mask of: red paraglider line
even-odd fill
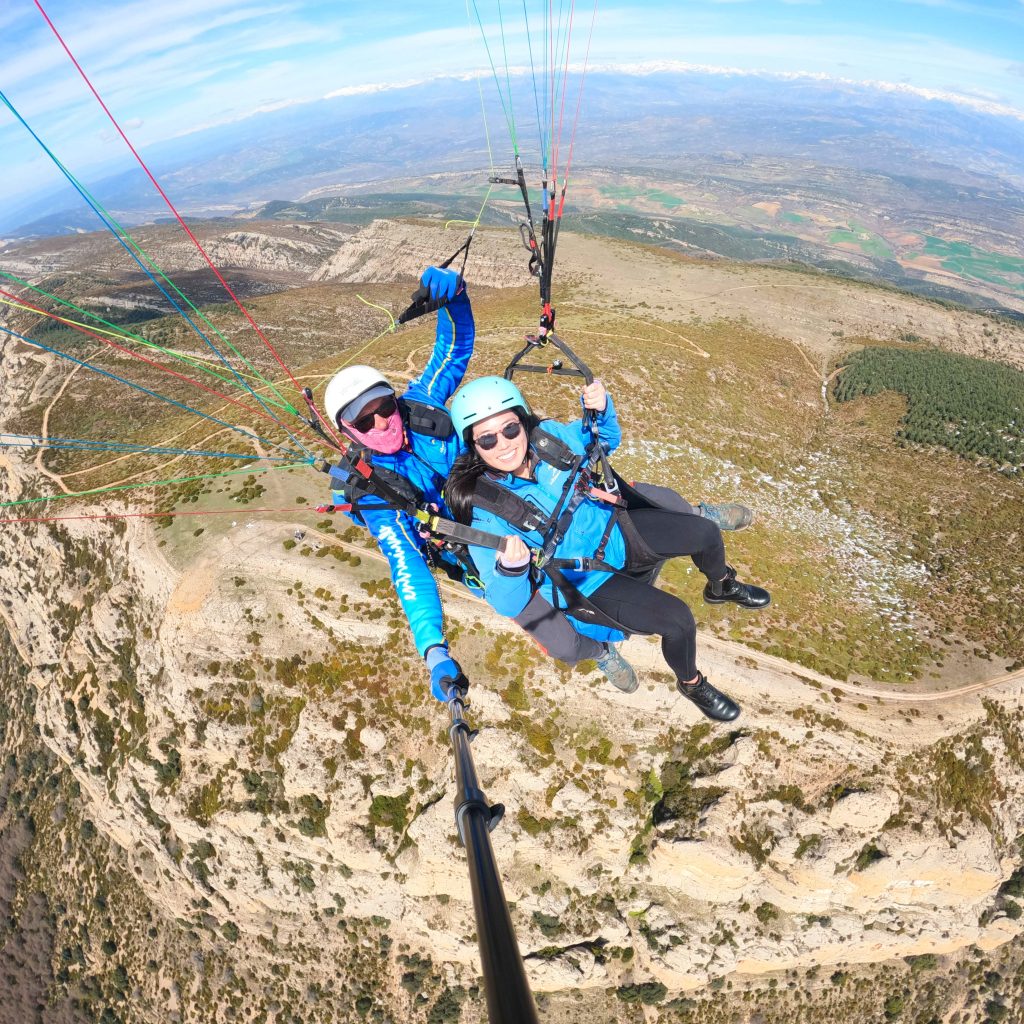
[[[38,0],[33,1],[76,69],[155,188],[226,291],[293,383],[297,390],[301,391],[298,382],[277,351],[216,267],[202,245],[187,225],[115,118]],[[335,440],[342,445],[340,438],[334,435]],[[328,423],[328,429],[335,433]]]
[[[552,181],[551,217],[555,217],[554,200],[554,191],[557,186],[557,169],[560,154],[568,76],[568,71],[575,3],[575,0],[571,0],[567,24],[564,67],[562,71],[562,83],[557,130],[555,134],[555,149],[553,162]],[[552,118],[554,118],[554,107],[552,107]]]
[[[293,507],[271,508],[177,511],[179,512],[159,512],[121,513],[68,516],[9,518],[0,519],[0,524],[55,522],[85,520],[103,520],[137,518],[151,518],[232,514],[241,517],[254,513],[271,513],[304,511]]]
[[[139,360],[174,377],[190,383],[224,401],[240,407],[250,413],[278,422],[272,415],[265,413],[202,383],[195,379],[180,373],[149,358],[131,350],[84,326],[51,313],[0,287],[0,295],[13,299],[25,307],[88,336],[93,337],[115,349]]]
[[[565,199],[565,192],[571,167],[575,139],[579,121],[584,84],[589,62],[589,57],[597,8],[597,0],[594,0],[594,5],[581,77],[577,99],[577,104],[570,141],[566,165],[563,175],[563,187],[558,212],[558,217],[562,216]]]

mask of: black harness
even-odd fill
[[[569,446],[539,426],[530,433],[530,444],[540,460],[567,474],[566,482],[553,510],[548,513],[532,502],[485,475],[478,478],[473,504],[490,512],[520,531],[540,533],[543,539],[541,550],[534,563],[534,569],[547,575],[568,612],[577,618],[624,632],[633,632],[603,613],[566,578],[565,571],[598,571],[626,575],[647,583],[653,583],[665,561],[644,542],[629,515],[629,511],[650,508],[671,509],[670,502],[662,502],[657,495],[645,495],[612,470],[617,494],[590,487],[590,474],[583,466],[589,461],[589,454],[577,455]],[[554,553],[568,530],[577,507],[589,497],[604,501],[612,505],[612,511],[595,551],[591,556],[571,559],[554,558]],[[626,563],[623,568],[613,567],[604,560],[606,546],[616,524],[622,533],[626,549]]]
[[[414,514],[425,506],[425,494],[408,479],[390,468],[374,465],[374,453],[368,448],[352,445],[342,454],[337,465],[348,470],[346,481],[335,489],[343,493],[350,504],[352,513],[362,525],[366,525],[361,504],[368,496],[377,499],[368,509],[394,509]],[[405,429],[410,433],[433,438],[448,439],[454,432],[449,414],[445,409],[401,397],[397,402]],[[361,464],[370,468],[368,476],[356,467]],[[428,466],[436,479],[440,475]]]
[[[445,573],[453,581],[480,587],[476,569],[467,547],[472,544],[498,550],[503,538],[445,519],[427,505],[424,493],[408,478],[390,468],[374,465],[374,452],[364,447],[350,446],[341,456],[337,465],[348,470],[346,481],[334,488],[344,495],[354,519],[366,527],[364,511],[396,510],[408,514],[420,524],[420,532],[426,542],[426,552],[429,564]],[[447,409],[401,397],[397,402],[406,430],[413,434],[446,440],[455,434]],[[427,466],[439,484],[444,483],[439,473],[412,452],[413,456]],[[455,562],[441,557],[441,551],[449,552]],[[375,499],[372,503],[363,504],[368,497]]]

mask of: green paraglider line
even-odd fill
[[[97,214],[116,240],[131,257],[142,271],[215,354],[243,387],[250,392],[259,404],[263,405],[267,413],[288,435],[291,441],[300,449],[308,454],[308,450],[294,435],[270,410],[264,401],[251,386],[244,381],[226,357],[200,329],[196,323],[147,267],[133,247],[136,243],[130,239],[132,246],[123,236],[124,232],[97,203],[94,199],[48,146],[14,106],[6,95],[0,89],[0,100],[36,141],[55,165]],[[205,255],[204,251],[189,229],[178,217],[185,230]],[[228,288],[229,294],[233,294],[211,262],[215,274]],[[246,315],[251,320],[247,311],[241,306]],[[263,337],[257,326],[258,333]],[[232,349],[238,355],[237,350]]]
[[[270,403],[280,409],[284,409],[298,417],[299,412],[274,385],[272,381],[267,380],[237,348],[233,346],[195,303],[189,299],[145,251],[89,191],[89,190],[76,179],[76,185],[81,187],[88,200],[92,200],[100,211],[122,235],[128,244],[178,297],[232,352],[238,356],[255,377],[273,392],[280,400]],[[238,371],[231,371],[241,377]],[[253,389],[246,385],[251,392]]]
[[[255,471],[250,467],[239,470],[232,470],[215,473],[172,478],[165,480],[128,484],[113,485],[60,495],[21,499],[0,503],[0,508],[6,508],[55,501],[61,501],[107,493],[162,486],[241,475],[252,475],[277,470],[285,470],[304,467],[312,465],[316,460],[311,459],[280,466],[271,466]]]
[[[32,0],[73,65],[123,141],[126,145],[149,180],[166,204],[183,230],[207,264],[219,282],[261,340],[287,375],[299,393],[304,392],[293,373],[213,262],[203,246],[184,220],[111,111],[43,7],[39,0]],[[338,446],[344,448],[344,444],[329,423],[326,429]],[[298,447],[309,454],[303,445],[281,424]],[[296,413],[303,422],[307,422],[297,411]],[[254,396],[260,401],[259,396],[253,391]],[[229,369],[235,370],[224,360]]]
[[[497,90],[504,114],[515,154],[519,155],[514,116],[512,110],[510,85],[507,101],[501,87],[498,71],[493,58],[476,1],[472,0],[474,12],[479,26],[482,39],[496,84]],[[506,80],[508,80],[508,59],[505,52]],[[504,33],[502,27],[502,42],[504,48]],[[499,19],[500,17],[500,4],[499,6]]]
[[[314,508],[306,510],[291,507],[271,508],[259,508],[163,511],[56,516],[0,518],[0,524],[46,523],[88,520],[107,520],[137,518],[160,518],[226,515],[247,516],[258,513],[315,512]]]
[[[243,453],[137,444],[126,442],[0,433],[0,447],[38,449],[133,453],[145,455],[169,455],[241,460],[253,462],[265,461],[272,462],[294,462],[295,455],[281,456],[265,456]]]
[[[0,270],[0,276],[53,301],[113,330],[119,338],[133,341],[140,345],[165,354],[171,358],[186,363],[226,384],[234,386],[238,383],[231,378],[220,374],[205,361],[162,346],[109,321],[98,315],[7,272]],[[64,320],[47,311],[33,307],[31,311],[40,313],[71,326],[75,326],[74,322]],[[294,408],[284,400],[284,404],[268,399],[272,405],[290,412],[295,412]],[[263,383],[269,383],[257,374],[256,379]]]
[[[168,404],[194,414],[228,429],[294,456],[295,452],[278,443],[259,436],[244,428],[227,422],[217,417],[129,380],[93,364],[0,325],[0,331],[27,344],[56,355],[68,361],[89,369],[103,376],[116,381]],[[164,371],[179,377],[183,376],[164,366]],[[236,399],[226,398],[231,404],[245,405]],[[147,362],[152,362],[137,353],[128,353]],[[197,385],[211,392],[205,385]],[[315,458],[302,448],[310,458]]]
[[[545,141],[543,122],[540,111],[540,103],[535,64],[530,31],[526,0],[523,0],[523,11],[530,62],[535,104],[542,167],[545,177],[548,169],[548,162],[547,145]]]
[[[75,186],[81,189],[85,198],[95,204],[97,208],[136,253],[168,286],[196,316],[205,325],[235,354],[254,376],[272,391],[279,401],[271,403],[298,416],[298,410],[287,401],[271,381],[263,376],[253,365],[177,286],[135,240],[129,233],[77,179],[73,179]],[[252,392],[252,387],[246,386]]]
[[[278,448],[292,456],[296,453],[277,443],[267,440],[192,407],[90,363],[76,358],[68,353],[0,325],[0,330],[29,344],[49,352],[115,380],[164,402],[178,407],[270,445]],[[105,336],[108,332],[97,332],[86,326],[62,319],[63,323],[84,334],[95,337],[108,346],[152,366],[169,375],[187,382],[229,404],[238,406],[248,412],[263,415],[279,423],[262,402],[265,411],[260,413],[240,400],[224,394],[193,378],[189,377],[121,345]],[[311,453],[300,444],[303,453],[311,457]],[[36,312],[46,313],[37,307],[28,306]],[[0,289],[0,295],[9,294]]]

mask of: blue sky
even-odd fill
[[[464,74],[488,67],[480,31],[464,0],[407,2],[350,0],[89,0],[40,0],[138,148],[209,126],[242,120],[257,112],[369,88],[407,85],[441,75]],[[676,62],[743,71],[810,74],[909,87],[1024,115],[1024,0],[677,0],[628,3],[600,0],[590,56],[592,65],[629,67]],[[124,148],[31,0],[8,0],[0,13],[0,89],[76,174],[86,175]],[[58,174],[7,110],[0,106],[0,153],[4,158],[1,206],[59,182]],[[527,63],[522,0],[504,0],[501,6],[511,64]],[[581,60],[592,7],[591,0],[577,0],[572,53]],[[475,0],[492,47],[501,48],[497,0]],[[537,46],[547,0],[525,0]]]

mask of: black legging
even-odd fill
[[[613,575],[589,596],[589,600],[603,612],[623,625],[628,631],[662,636],[662,655],[679,680],[688,681],[697,676],[696,655],[696,624],[689,607],[680,599],[657,588],[626,575]],[[699,570],[710,580],[720,581],[726,574],[725,550],[721,532],[715,524],[703,517],[660,510],[646,509],[629,513],[634,525],[646,544],[656,553],[667,558],[689,555]]]

